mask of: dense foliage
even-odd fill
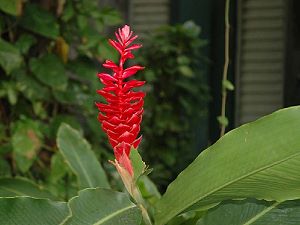
[[[190,21],[181,25],[169,26],[164,26],[152,34],[144,40],[144,45],[139,57],[143,65],[147,65],[144,74],[145,80],[147,81],[146,86],[147,97],[145,99],[145,112],[143,122],[143,133],[144,143],[142,147],[146,162],[150,162],[155,172],[151,175],[155,181],[163,185],[168,184],[194,157],[193,151],[197,138],[196,127],[201,126],[199,119],[207,113],[208,89],[203,74],[199,65],[199,59],[205,61],[200,49],[206,44],[206,41],[199,38],[200,32],[200,27]]]
[[[33,1],[5,0],[0,3],[0,29],[1,33],[0,44],[0,135],[0,167],[1,175],[9,176],[14,175],[26,177],[46,183],[52,191],[62,196],[68,197],[68,189],[73,187],[75,182],[72,174],[68,170],[57,150],[55,138],[59,124],[64,121],[81,130],[89,137],[98,155],[111,152],[103,150],[107,143],[106,139],[101,137],[102,132],[99,132],[99,125],[94,121],[98,114],[93,102],[98,98],[95,91],[99,86],[96,75],[101,62],[107,57],[117,58],[105,39],[105,31],[108,26],[119,24],[122,20],[118,12],[111,8],[99,8],[96,1],[75,0],[59,1]]]

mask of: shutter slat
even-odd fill
[[[168,24],[169,20],[170,8],[169,4],[170,4],[169,0],[130,0],[130,23],[135,31],[141,38],[145,36],[145,34],[150,32],[154,30],[163,25]]]
[[[285,37],[284,30],[284,11],[285,2],[282,0],[240,0],[241,4],[240,20],[240,29],[239,62],[239,70],[237,76],[239,76],[238,92],[238,124],[248,122],[264,115],[268,114],[277,109],[282,107],[283,103],[283,87],[284,55],[284,41]]]

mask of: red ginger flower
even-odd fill
[[[139,36],[133,34],[128,25],[126,25],[121,29],[119,28],[115,35],[117,40],[109,40],[109,43],[120,53],[119,66],[110,60],[106,60],[102,67],[104,67],[112,70],[113,75],[105,73],[99,73],[98,76],[104,85],[103,89],[96,91],[106,99],[107,104],[101,103],[95,103],[99,110],[98,120],[102,123],[102,128],[107,135],[110,143],[112,145],[117,162],[121,165],[128,171],[130,175],[133,175],[133,171],[129,157],[131,147],[137,148],[141,141],[141,137],[137,138],[140,129],[140,125],[142,118],[144,99],[145,93],[138,91],[132,91],[133,88],[142,86],[146,81],[131,80],[125,81],[126,78],[130,77],[140,70],[145,68],[138,65],[135,65],[124,69],[124,64],[127,59],[131,59],[135,58],[131,51],[140,48],[141,45],[131,43]]]

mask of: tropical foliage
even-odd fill
[[[44,1],[40,4],[35,1],[3,0],[0,4],[1,15],[0,62],[1,71],[0,86],[0,155],[0,224],[60,225],[65,224],[80,225],[84,224],[173,225],[244,225],[299,224],[300,206],[300,141],[299,137],[300,117],[300,106],[283,109],[229,132],[200,154],[168,187],[163,196],[147,175],[151,172],[136,149],[126,147],[139,147],[134,144],[138,133],[135,129],[141,122],[129,123],[125,106],[139,110],[144,96],[133,97],[124,90],[130,81],[117,80],[115,76],[132,74],[143,68],[132,66],[123,71],[123,63],[115,68],[116,54],[110,51],[104,37],[103,27],[121,22],[117,11],[106,8],[99,11],[95,1],[73,0]],[[193,57],[197,55],[202,42],[197,38],[199,33],[193,24],[188,23],[183,26],[169,27],[157,34],[155,48],[145,47],[146,51],[142,60],[147,67],[147,61],[159,59],[154,65],[159,65],[165,58],[167,63],[148,70],[144,75],[149,84],[144,90],[150,96],[145,116],[146,125],[143,151],[148,159],[164,159],[163,152],[159,147],[170,148],[178,142],[178,151],[184,154],[191,147],[187,144],[193,121],[201,113],[193,111],[192,105],[207,99],[204,88],[201,84]],[[115,137],[110,135],[125,124],[115,124],[106,130],[110,139],[117,139],[117,145],[110,140],[115,151],[116,160],[111,165],[103,158],[112,158],[112,151],[102,150],[107,146],[105,138],[99,136],[101,132],[97,123],[94,107],[96,84],[95,77],[97,64],[107,58],[113,59],[105,63],[107,67],[114,68],[116,74],[99,75],[106,87],[104,95],[109,106],[98,106],[103,116],[107,117],[116,110],[111,104],[118,102],[124,120],[130,129]],[[130,46],[125,46],[131,35],[126,26],[119,35],[121,49],[114,41],[110,43],[123,55]],[[178,102],[178,110],[174,111],[167,101]],[[116,85],[116,79],[119,92],[113,96],[108,96]],[[136,81],[131,81],[130,89],[142,85]],[[178,162],[176,158],[168,165],[171,169]],[[150,133],[149,126],[154,127],[157,134]],[[165,55],[161,59],[158,51],[159,47]],[[201,87],[200,92],[192,92],[197,87]],[[89,137],[88,141],[83,134]],[[158,163],[154,161],[155,168]]]

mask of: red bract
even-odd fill
[[[135,65],[124,69],[125,60],[135,58],[131,51],[140,48],[142,45],[132,43],[138,36],[134,35],[129,26],[126,25],[120,29],[115,34],[117,40],[109,40],[109,43],[120,53],[119,65],[115,64],[112,60],[106,60],[102,67],[112,70],[112,75],[105,73],[99,73],[98,76],[104,85],[103,89],[96,91],[106,99],[107,103],[96,103],[99,110],[98,120],[101,122],[103,131],[108,135],[109,141],[113,148],[116,159],[132,176],[133,172],[129,157],[131,147],[137,148],[141,141],[141,137],[137,137],[140,130],[140,125],[142,118],[144,100],[143,99],[145,95],[142,91],[132,91],[133,88],[142,86],[145,82],[136,80],[125,80],[144,68],[138,65]]]

